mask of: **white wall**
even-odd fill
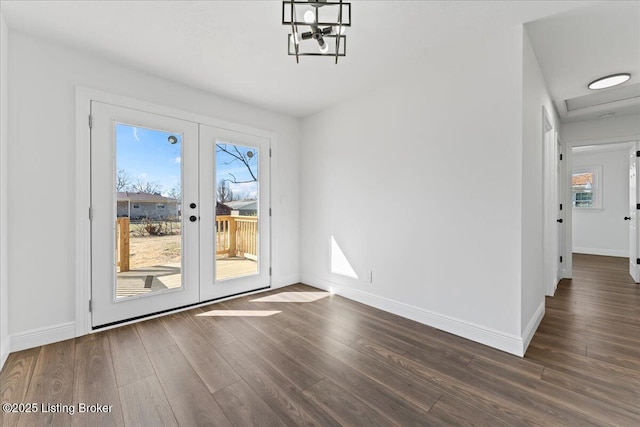
[[[634,139],[640,137],[640,115],[629,115],[602,119],[563,124],[561,128],[561,139],[563,143],[575,143],[579,142],[583,143],[574,145],[588,145],[592,143],[598,143],[603,141],[612,139],[621,140],[628,138]]]
[[[460,32],[455,41],[444,37],[442,52],[432,52],[428,60],[399,80],[303,120],[302,177],[302,275],[303,281],[443,329],[517,354],[522,351],[521,329],[522,173],[522,28],[496,28]],[[357,279],[331,272],[331,241],[332,236],[358,275]],[[373,271],[373,284],[365,281],[368,269]]]
[[[11,297],[10,330],[12,338],[42,328],[49,328],[75,321],[74,208],[75,194],[75,86],[80,85],[274,132],[277,136],[272,162],[273,248],[272,252],[273,284],[279,286],[299,282],[299,169],[298,165],[300,129],[299,120],[218,97],[45,41],[11,31],[9,58],[9,78],[12,96],[9,101],[9,156],[11,160],[8,173],[12,185],[9,195],[9,219],[11,226],[8,243],[11,248],[9,280]]]
[[[0,368],[2,367],[10,350],[9,346],[8,277],[8,246],[7,197],[8,191],[7,180],[8,161],[7,163],[8,130],[8,42],[9,38],[8,29],[4,16],[0,12]]]
[[[545,262],[543,248],[544,201],[543,196],[543,114],[542,107],[544,106],[551,119],[554,131],[558,131],[558,119],[538,62],[528,36],[525,30],[523,49],[523,126],[522,130],[523,146],[522,166],[523,170],[522,192],[527,195],[522,200],[522,269],[521,332],[530,339],[543,313],[545,297]]]
[[[573,252],[610,256],[629,257],[629,222],[622,219],[629,214],[629,200],[628,157],[630,148],[628,144],[621,145],[616,144],[612,146],[603,146],[597,151],[573,151],[573,169],[585,166],[602,166],[602,210],[589,210],[573,209]]]

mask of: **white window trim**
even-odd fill
[[[602,165],[597,165],[593,166],[581,166],[572,169],[572,177],[574,174],[589,173],[595,173],[594,182],[592,187],[594,196],[593,199],[594,205],[591,207],[580,207],[572,206],[573,210],[578,211],[603,211],[603,180],[602,173],[603,169]]]

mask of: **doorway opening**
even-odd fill
[[[90,328],[97,329],[217,299],[268,288],[270,283],[269,139],[165,115],[92,100],[90,126],[90,276]]]
[[[628,260],[630,274],[638,283],[637,248],[638,237],[637,218],[637,177],[634,166],[637,161],[637,143],[632,141],[613,141],[599,144],[584,144],[574,143],[568,147],[568,169],[566,175],[566,191],[571,195],[567,221],[569,228],[566,235],[567,246],[573,254],[615,258]]]

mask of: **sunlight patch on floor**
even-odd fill
[[[251,300],[251,302],[312,302],[326,297],[331,294],[327,292],[283,292]]]
[[[281,313],[281,311],[271,310],[211,310],[204,313],[196,315],[198,317],[202,316],[213,317],[266,317]]]

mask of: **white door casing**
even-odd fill
[[[557,283],[564,277],[564,263],[566,259],[564,239],[565,233],[565,229],[567,221],[564,213],[566,208],[562,162],[560,161],[562,154],[562,147],[558,137],[558,132],[554,132],[554,138],[556,142],[556,158],[557,170],[556,177],[557,199],[557,218],[563,221],[558,223],[557,236],[557,244],[559,261],[557,266],[556,283]]]
[[[640,199],[638,196],[639,185],[638,184],[638,175],[639,159],[638,154],[640,151],[640,143],[636,142],[629,153],[629,238],[630,245],[629,256],[629,271],[635,282],[640,284],[640,265],[636,262],[640,256],[638,245],[640,240],[638,234],[640,230],[638,224],[639,218],[637,212],[637,204]]]
[[[559,277],[559,246],[558,237],[559,233],[558,198],[558,166],[559,156],[556,136],[548,113],[543,106],[542,122],[543,148],[543,238],[544,279],[545,294],[549,296],[554,296]]]
[[[200,124],[194,122],[95,101],[91,101],[92,128],[91,133],[91,250],[91,306],[90,326],[94,329],[157,313],[233,295],[270,287],[270,219],[269,196],[270,182],[270,141],[268,137]],[[115,224],[116,214],[115,177],[116,173],[115,132],[116,123],[182,135],[182,150],[180,157],[182,168],[182,228],[181,286],[141,296],[118,298],[115,291],[116,277]],[[258,240],[259,253],[257,273],[216,282],[215,212],[216,196],[216,142],[224,142],[254,148],[259,155]]]

